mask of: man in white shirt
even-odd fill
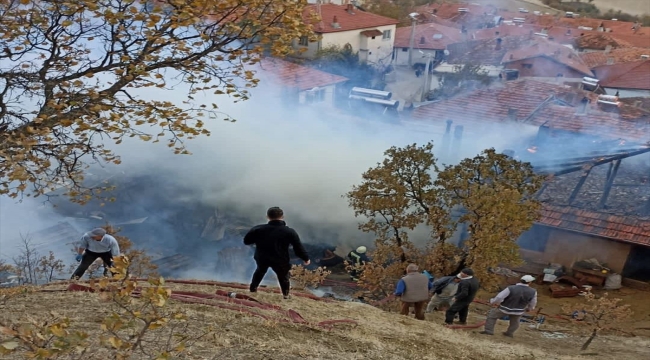
[[[104,275],[106,276],[108,272],[108,268],[112,267],[113,263],[113,257],[120,256],[120,250],[117,240],[112,236],[106,233],[105,229],[97,228],[83,235],[81,241],[77,250],[78,252],[76,259],[80,263],[71,278],[78,279],[82,277],[87,269],[91,265],[100,257],[104,263],[105,268]]]
[[[488,314],[484,330],[480,334],[490,335],[494,335],[494,328],[497,320],[507,316],[509,320],[509,326],[506,332],[503,333],[504,336],[513,337],[515,332],[519,327],[521,316],[527,311],[531,311],[535,309],[537,302],[537,291],[529,286],[536,279],[530,275],[524,275],[518,284],[509,286],[498,294],[495,298],[491,299],[490,302],[494,307]]]

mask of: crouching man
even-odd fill
[[[110,272],[109,268],[113,266],[113,257],[120,256],[120,250],[117,240],[112,236],[106,233],[105,229],[97,228],[83,235],[78,249],[78,253],[76,259],[80,264],[74,272],[71,278],[78,279],[82,277],[86,271],[98,258],[102,259],[105,268],[103,276],[107,276]]]
[[[424,320],[425,318],[424,312],[429,296],[429,291],[432,287],[432,282],[430,282],[428,276],[418,272],[418,266],[414,264],[409,264],[406,269],[407,273],[397,284],[394,294],[399,297],[402,302],[401,314],[408,316],[410,311],[410,307],[414,307],[415,314],[415,318],[419,320]]]

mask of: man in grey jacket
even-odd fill
[[[525,312],[534,310],[537,303],[537,291],[529,286],[535,279],[533,276],[525,275],[518,284],[509,286],[498,294],[495,298],[491,299],[490,302],[494,307],[488,314],[484,330],[480,334],[490,335],[494,335],[494,328],[497,320],[506,316],[509,318],[509,326],[506,332],[503,333],[504,336],[513,337],[515,332],[519,327],[521,317]]]
[[[97,228],[83,235],[77,251],[76,260],[80,263],[71,278],[78,279],[82,277],[87,269],[91,265],[100,257],[105,265],[104,277],[108,275],[109,269],[113,264],[113,258],[120,255],[120,250],[117,240],[112,236],[106,233],[105,229]]]

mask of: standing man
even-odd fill
[[[120,256],[120,250],[117,240],[106,232],[103,228],[96,228],[82,236],[81,242],[77,250],[78,252],[76,259],[80,263],[71,278],[78,279],[82,277],[87,269],[91,265],[100,257],[104,263],[105,268],[104,272],[104,276],[108,276],[109,269],[113,264],[113,257]]]
[[[360,246],[355,250],[351,251],[347,256],[349,262],[351,266],[361,266],[370,261],[366,254],[367,250],[366,246]],[[360,271],[356,269],[352,269],[350,272],[351,279],[354,281],[359,281]]]
[[[529,286],[536,279],[530,275],[524,275],[518,284],[509,286],[498,294],[495,298],[491,299],[490,302],[494,307],[488,314],[484,330],[480,334],[490,335],[494,335],[494,328],[497,320],[507,315],[509,319],[509,326],[506,332],[503,333],[504,336],[513,337],[520,324],[521,317],[525,312],[534,310],[537,303],[537,291]]]
[[[479,289],[479,281],[473,277],[474,273],[472,269],[467,268],[464,269],[457,275],[460,280],[458,284],[458,289],[452,300],[452,305],[446,312],[445,325],[452,325],[457,313],[459,317],[459,325],[466,325],[470,305],[474,299]]]
[[[284,220],[284,215],[283,210],[278,207],[270,207],[267,212],[268,223],[254,227],[244,236],[244,245],[255,245],[255,253],[254,257],[257,267],[253,275],[250,287],[250,292],[256,292],[258,287],[270,267],[276,273],[282,292],[284,299],[290,299],[290,273],[291,267],[289,250],[289,246],[292,246],[296,256],[303,260],[305,265],[309,265],[310,261],[308,255],[295,230],[287,226]]]
[[[428,299],[429,291],[432,287],[432,282],[430,282],[428,276],[418,272],[418,266],[414,264],[409,264],[406,269],[407,273],[397,284],[394,294],[400,298],[402,302],[401,314],[407,316],[409,315],[410,307],[414,307],[415,318],[419,320],[425,320],[424,309]]]
[[[434,281],[432,291],[434,294],[427,306],[426,311],[428,313],[450,307],[452,298],[456,293],[458,288],[458,284],[462,280],[456,276],[446,276]]]

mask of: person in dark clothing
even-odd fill
[[[257,267],[253,275],[250,287],[250,292],[256,292],[259,285],[270,267],[276,273],[284,298],[289,300],[290,282],[289,278],[291,267],[289,249],[291,245],[297,257],[303,260],[305,265],[309,265],[310,262],[308,254],[301,242],[299,237],[295,230],[287,226],[284,220],[284,215],[283,210],[278,207],[273,207],[267,210],[268,223],[254,227],[244,236],[244,245],[255,245],[255,251],[254,257]]]
[[[479,281],[473,277],[474,273],[472,269],[467,268],[461,271],[458,276],[461,280],[458,284],[458,289],[452,300],[452,304],[446,312],[445,325],[452,325],[457,313],[459,317],[459,324],[464,325],[466,324],[470,305],[474,299],[479,289]]]
[[[349,262],[351,266],[361,266],[365,264],[370,261],[366,253],[368,249],[364,246],[359,246],[356,250],[350,251],[347,256]],[[359,270],[351,270],[350,273],[351,279],[354,281],[358,281],[359,276],[361,275]]]

